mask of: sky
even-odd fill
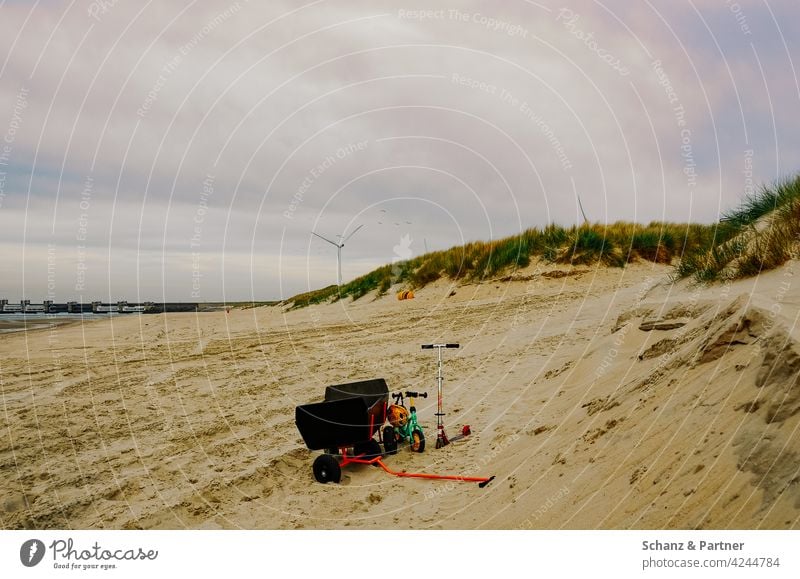
[[[310,232],[335,241],[363,225],[341,249],[345,281],[383,264],[470,241],[495,239],[550,223],[572,225],[581,222],[578,198],[591,222],[637,221],[712,222],[759,186],[796,174],[800,167],[800,6],[793,0],[660,0],[456,2],[379,0],[234,2],[96,0],[6,1],[0,6],[0,299],[19,300],[238,301],[279,299],[336,282],[336,248]]]

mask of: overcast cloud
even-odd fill
[[[313,230],[331,238],[364,225],[343,250],[345,280],[397,258],[394,247],[408,234],[412,254],[503,236],[552,222],[569,225],[578,221],[577,192],[592,222],[648,221],[710,222],[737,203],[748,187],[794,174],[799,169],[800,91],[797,75],[800,23],[796,0],[710,0],[441,2],[437,1],[185,2],[138,3],[127,0],[0,2],[0,298],[42,300],[50,291],[59,302],[71,299],[195,301],[273,299],[336,282],[336,249],[309,234]]]

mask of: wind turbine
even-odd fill
[[[344,238],[340,235],[336,235],[341,241],[337,243],[318,234],[312,231],[312,234],[337,247],[337,284],[340,288],[342,284],[341,255],[341,251],[345,244],[364,224],[360,225]]]

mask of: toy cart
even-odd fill
[[[388,474],[399,477],[476,482],[483,488],[495,477],[472,477],[457,475],[440,475],[424,473],[395,472],[383,463],[380,443],[373,438],[386,420],[389,390],[384,379],[375,379],[326,387],[324,402],[296,406],[295,423],[307,447],[311,450],[325,450],[326,452],[316,458],[313,464],[314,477],[319,483],[341,482],[341,468],[350,464],[369,464],[380,467]]]
[[[295,420],[297,427],[307,447],[311,450],[327,450],[313,462],[314,478],[321,483],[339,482],[341,477],[341,467],[351,463],[374,464],[375,460],[381,458],[381,447],[374,437],[386,420],[386,412],[389,390],[384,379],[368,380],[326,387],[324,402],[296,406]],[[341,461],[336,458],[337,454],[341,455]]]

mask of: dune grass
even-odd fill
[[[800,175],[793,178],[781,181],[772,186],[762,186],[760,190],[752,195],[745,198],[743,202],[736,209],[723,214],[721,222],[732,226],[741,229],[754,224],[766,215],[796,203],[800,197]]]
[[[535,257],[554,264],[587,265],[599,263],[610,267],[622,267],[633,261],[649,261],[664,264],[672,263],[687,247],[697,252],[708,248],[714,237],[708,226],[654,223],[648,225],[620,222],[609,225],[596,224],[567,228],[551,225],[541,229],[532,228],[510,237],[488,242],[475,241],[445,250],[432,252],[401,262],[382,266],[341,286],[332,285],[325,288],[297,295],[284,302],[296,308],[349,297],[355,300],[375,291],[377,296],[385,295],[396,283],[408,288],[418,289],[443,278],[471,282],[491,279],[514,270],[527,267]]]
[[[780,266],[796,254],[800,237],[800,175],[763,189],[746,198],[738,208],[724,214],[719,223],[706,225],[653,222],[647,225],[625,222],[565,227],[550,225],[542,229],[532,228],[510,237],[488,242],[476,241],[441,251],[432,252],[398,263],[384,265],[337,288],[335,285],[295,296],[284,303],[296,308],[349,297],[355,300],[375,291],[377,296],[385,295],[394,285],[417,289],[441,279],[481,281],[528,266],[534,258],[555,264],[622,267],[631,262],[641,261],[675,265],[674,278],[690,278],[703,283],[746,277]]]
[[[692,277],[696,281],[705,283],[750,277],[780,266],[796,256],[800,238],[800,175],[760,189],[757,193],[745,198],[739,207],[724,214],[717,229],[714,242],[708,249],[699,251],[687,251],[676,268],[676,278]]]

